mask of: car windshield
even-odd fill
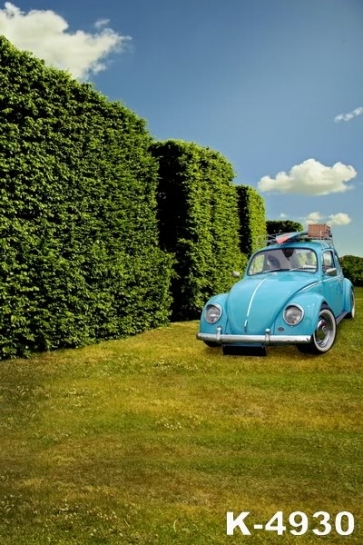
[[[290,270],[308,272],[316,272],[317,268],[317,256],[313,250],[306,248],[302,248],[286,247],[286,248],[266,250],[256,253],[253,257],[250,263],[247,272],[249,276],[271,271],[283,271]]]

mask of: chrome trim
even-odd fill
[[[337,281],[340,277],[341,279],[341,275],[337,275],[339,276],[333,276],[335,277],[330,276],[324,277],[322,281],[322,282],[326,283],[325,282]]]
[[[315,287],[315,286],[320,284],[323,282],[320,280],[318,280],[308,285],[301,289],[301,292],[309,290],[311,288]]]
[[[250,299],[248,308],[246,314],[247,321],[251,310],[251,309],[253,301],[257,292],[260,287],[267,279],[267,277],[266,277],[257,285],[252,294]]]
[[[286,344],[309,343],[311,340],[311,335],[271,335],[269,329],[266,329],[265,334],[261,335],[242,335],[222,334],[219,327],[216,334],[206,333],[198,333],[196,337],[198,340],[214,342],[219,344],[252,343],[261,343],[265,345],[282,344]]]

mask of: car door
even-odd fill
[[[322,255],[323,283],[323,290],[325,298],[329,306],[333,311],[336,317],[340,315],[343,311],[344,304],[343,299],[343,274],[336,253],[332,250],[325,250]]]

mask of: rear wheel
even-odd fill
[[[353,290],[351,290],[350,303],[350,311],[347,313],[346,318],[351,319],[353,319],[355,316],[355,295]]]
[[[329,307],[322,307],[320,311],[316,329],[309,344],[303,345],[296,345],[300,352],[316,354],[323,354],[329,351],[335,342],[337,330],[335,316]]]

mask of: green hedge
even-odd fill
[[[159,163],[158,212],[161,247],[167,252],[171,252],[176,256],[175,276],[172,282],[173,312],[173,319],[193,319],[199,316],[202,307],[210,296],[229,289],[232,283],[231,272],[236,268],[240,268],[242,257],[239,249],[238,234],[239,227],[235,187],[232,182],[234,175],[232,167],[228,161],[216,151],[195,144],[174,140],[163,142],[156,142],[150,148]]]
[[[244,185],[236,186],[238,207],[240,223],[240,228],[239,232],[240,238],[240,248],[242,253],[249,256],[260,247],[264,245],[266,238],[266,228],[265,207],[263,198],[253,187]]]
[[[0,356],[25,355],[29,351],[81,345],[98,340],[136,333],[167,322],[170,304],[169,287],[171,268],[171,258],[159,249],[156,213],[157,163],[148,150],[152,140],[142,120],[120,104],[110,102],[89,85],[76,83],[64,72],[49,68],[29,54],[17,51],[8,41],[0,37],[0,323]]]
[[[299,232],[304,230],[303,225],[298,222],[290,220],[268,220],[266,223],[267,233],[272,236],[278,234],[294,232]]]

